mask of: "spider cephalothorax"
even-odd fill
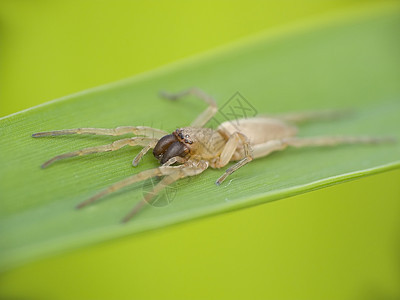
[[[191,137],[191,132],[186,128],[179,128],[174,131],[173,135],[175,135],[179,141],[189,145],[193,144],[193,140]]]

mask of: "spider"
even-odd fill
[[[126,222],[139,212],[145,204],[150,202],[154,197],[167,186],[182,178],[200,174],[208,168],[222,168],[232,161],[237,161],[234,165],[230,167],[217,179],[216,184],[220,185],[228,176],[254,159],[266,156],[273,152],[283,150],[288,147],[323,146],[332,146],[341,144],[372,143],[378,143],[388,140],[383,138],[365,137],[320,137],[300,138],[296,137],[297,131],[296,124],[304,121],[336,117],[342,113],[333,111],[294,113],[276,116],[261,116],[236,120],[235,123],[227,121],[219,125],[217,129],[204,128],[205,124],[216,114],[218,110],[215,100],[198,88],[192,88],[175,94],[161,93],[164,98],[175,100],[188,95],[192,95],[204,101],[209,106],[192,123],[190,127],[181,127],[170,133],[159,129],[143,126],[125,126],[112,129],[96,128],[77,128],[35,133],[32,137],[39,137],[78,134],[87,134],[117,136],[132,134],[137,136],[115,141],[111,144],[87,148],[59,155],[45,162],[41,167],[45,168],[59,160],[71,157],[118,150],[125,146],[142,146],[142,149],[133,160],[133,166],[137,166],[143,156],[152,148],[156,159],[160,162],[161,166],[157,168],[146,170],[118,182],[99,192],[90,198],[78,204],[76,208],[80,209],[114,192],[134,183],[155,177],[163,176],[160,182],[123,218],[122,222]]]

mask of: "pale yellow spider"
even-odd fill
[[[93,128],[81,128],[60,130],[36,133],[31,136],[36,137],[52,136],[74,134],[88,134],[118,136],[128,134],[133,134],[138,136],[118,140],[110,144],[101,146],[88,148],[59,155],[45,162],[42,166],[42,169],[57,161],[65,158],[101,152],[114,151],[126,146],[143,146],[143,148],[133,160],[132,165],[136,166],[144,155],[151,149],[161,164],[158,168],[143,171],[114,184],[96,194],[89,199],[77,205],[77,208],[81,208],[109,194],[134,183],[154,177],[164,176],[151,192],[146,194],[143,198],[123,220],[125,222],[132,218],[138,211],[165,187],[182,178],[200,174],[209,167],[214,168],[222,168],[232,161],[238,161],[232,167],[228,168],[216,182],[218,186],[231,174],[254,159],[268,155],[272,152],[282,150],[289,146],[297,147],[314,146],[332,146],[340,144],[369,143],[376,143],[390,140],[391,139],[368,137],[326,137],[296,138],[297,129],[293,124],[308,120],[336,117],[337,112],[319,112],[295,113],[278,116],[264,116],[235,120],[235,122],[227,121],[221,124],[216,130],[203,127],[218,111],[215,100],[196,87],[177,94],[163,94],[165,98],[176,99],[188,95],[196,96],[208,104],[207,109],[196,118],[189,127],[178,128],[170,134],[162,130],[143,126],[126,126],[113,129]]]

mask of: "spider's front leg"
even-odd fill
[[[32,134],[32,138],[33,137],[57,136],[61,135],[82,134],[103,135],[106,136],[118,136],[126,134],[131,134],[143,136],[153,138],[160,138],[169,133],[162,130],[150,127],[144,126],[121,126],[114,128],[79,128],[58,130],[43,132],[36,133]]]
[[[209,164],[205,161],[201,161],[193,163],[189,161],[185,165],[181,165],[177,168],[176,172],[173,172],[169,175],[165,177],[154,187],[152,191],[145,195],[145,197],[138,203],[135,206],[124,218],[122,221],[124,223],[128,221],[138,213],[146,203],[150,203],[153,198],[161,192],[164,188],[178,180],[186,177],[198,175],[208,168]]]
[[[42,164],[41,167],[45,168],[57,161],[67,158],[103,152],[107,152],[114,151],[118,150],[127,145],[132,146],[145,146],[142,150],[135,158],[133,162],[137,164],[134,164],[135,167],[144,154],[152,147],[157,143],[158,139],[151,138],[145,137],[132,137],[134,138],[129,138],[118,140],[110,144],[93,147],[82,149],[75,151],[62,154],[54,157]]]
[[[113,151],[117,150],[127,145],[132,146],[140,145],[144,147],[134,159],[132,162],[132,166],[137,166],[142,157],[152,148],[156,145],[157,141],[168,133],[162,130],[145,126],[124,126],[120,127],[108,129],[106,128],[81,128],[58,130],[45,132],[41,132],[33,134],[32,137],[38,138],[39,137],[53,136],[77,134],[87,134],[111,136],[117,136],[129,134],[141,135],[145,137],[137,137],[118,140],[110,144],[94,147],[87,148],[59,155],[45,162],[41,167],[44,168],[57,161],[66,158],[85,155],[95,153]]]
[[[85,201],[77,205],[78,209],[88,205],[100,199],[129,185],[151,178],[159,176],[165,176],[153,189],[153,190],[144,197],[122,221],[126,222],[132,218],[145,204],[150,202],[155,196],[167,186],[182,178],[199,174],[208,168],[208,162],[204,161],[187,161],[184,165],[174,166],[163,166],[153,169],[144,171],[127,178],[112,185]]]

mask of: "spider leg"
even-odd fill
[[[160,138],[169,133],[162,130],[145,126],[123,126],[109,129],[103,128],[81,128],[58,130],[45,132],[41,132],[32,134],[32,137],[56,136],[60,135],[83,134],[103,135],[108,136],[118,136],[131,133],[132,134],[155,138]]]
[[[164,167],[162,166],[154,169],[146,170],[115,183],[107,188],[101,191],[90,198],[82,202],[75,207],[79,209],[92,203],[108,195],[125,187],[134,183],[142,181],[150,178],[160,176],[169,175],[177,171],[175,170],[184,167],[182,164],[181,166],[170,166]]]
[[[322,137],[300,138],[288,138],[280,140],[272,140],[262,144],[252,146],[253,154],[253,158],[257,158],[266,156],[273,152],[283,150],[289,146],[298,147],[296,148],[305,147],[334,146],[344,144],[372,144],[393,142],[396,141],[392,138],[361,137],[352,137],[339,136],[335,137]],[[241,162],[245,159],[243,159],[237,163],[237,164],[230,168],[217,180],[217,184],[220,184],[228,175],[232,173],[243,165],[245,164]]]
[[[283,150],[289,146],[298,147],[296,148],[305,147],[330,146],[334,146],[344,144],[374,144],[381,143],[394,142],[393,138],[360,137],[354,137],[338,136],[336,137],[322,137],[300,138],[288,138],[280,140],[272,140],[262,144],[252,146],[252,157],[247,156],[230,168],[217,180],[216,184],[218,185],[224,181],[226,177],[247,163],[253,158],[257,158],[269,155],[270,153]]]
[[[305,147],[338,146],[336,145],[351,144],[372,144],[385,143],[396,142],[393,138],[384,137],[380,138],[374,137],[363,137],[341,136],[329,136],[327,137],[320,137],[298,138],[295,137],[291,138],[287,138],[280,140],[272,140],[262,144],[253,146],[253,154],[255,158],[266,156],[275,151],[285,150],[286,147],[290,146],[298,148]]]
[[[296,148],[311,146],[311,147],[328,146],[333,146],[345,144],[373,144],[388,143],[392,143],[396,141],[395,138],[389,137],[375,137],[361,136],[357,137],[351,136],[330,136],[332,137],[326,136],[328,137],[321,137],[299,138],[287,138],[282,140],[283,143],[289,146],[298,147]]]
[[[226,170],[224,174],[217,179],[216,184],[219,185],[231,174],[252,160],[253,160],[253,156],[250,150],[250,146],[247,137],[241,133],[237,132],[232,134],[221,153],[220,160],[218,167],[222,167],[229,163],[236,151],[239,144],[240,139],[243,144],[244,157],[234,165]]]
[[[128,138],[115,141],[110,144],[93,147],[82,149],[75,151],[62,154],[54,157],[44,163],[41,167],[45,168],[57,161],[63,159],[77,156],[81,156],[95,153],[104,152],[114,151],[118,150],[127,145],[132,146],[136,146],[138,145],[147,147],[149,143],[151,144],[157,141],[157,139],[150,138],[144,137],[134,137],[132,138]]]
[[[153,198],[169,185],[182,178],[197,175],[201,173],[208,168],[208,162],[202,161],[189,165],[183,165],[179,166],[167,176],[166,176],[155,186],[151,192],[147,193],[141,201],[137,203],[131,211],[123,218],[122,222],[125,223],[133,217],[142,209],[145,204],[150,203]]]
[[[297,112],[289,113],[274,115],[266,115],[264,114],[259,116],[264,117],[278,119],[283,121],[292,123],[299,124],[311,121],[315,121],[332,120],[342,118],[348,116],[353,112],[350,110],[322,110],[320,111],[311,111]]]
[[[163,164],[163,166],[169,166],[174,164],[175,163],[185,163],[186,160],[183,158],[179,156],[175,156],[175,157],[170,158],[168,161]]]
[[[207,109],[200,114],[191,124],[192,127],[202,127],[217,113],[218,109],[217,105],[214,99],[201,90],[197,88],[190,88],[190,89],[182,91],[178,93],[172,94],[164,92],[161,92],[160,95],[165,98],[172,100],[176,100],[182,97],[189,95],[193,95],[202,100],[209,105]]]
[[[135,158],[133,159],[132,164],[135,168],[139,163],[140,161],[143,157],[150,149],[154,148],[158,141],[158,139],[152,139],[148,144],[144,146],[141,151],[137,154]]]

